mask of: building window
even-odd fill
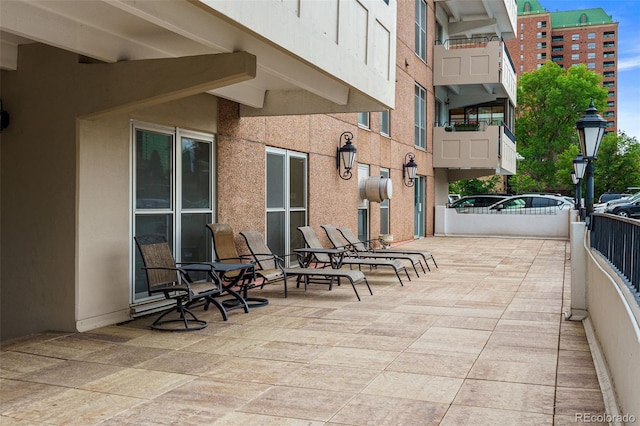
[[[416,0],[415,7],[415,49],[417,56],[426,62],[426,44],[427,36],[426,38],[427,24],[427,6],[425,0]]]
[[[546,38],[546,34],[548,33],[544,32],[538,32],[537,34],[537,38],[540,39]]]
[[[366,129],[370,128],[370,113],[368,112],[361,112],[359,113],[358,114],[358,123],[359,127],[368,128]]]
[[[545,21],[538,21],[537,24],[537,28],[546,28],[547,26],[547,22]]]
[[[607,107],[614,107],[615,105],[615,101],[607,101]]]
[[[604,52],[603,57],[604,58],[611,58],[615,57],[615,52]]]
[[[520,30],[523,30],[524,28],[524,24],[522,23],[520,23]]]
[[[615,62],[613,61],[606,61],[608,62],[604,62],[603,65],[604,68],[608,68],[615,67]]]
[[[615,71],[605,71],[603,74],[604,77],[614,77],[615,75]]]
[[[542,65],[543,64],[537,64],[536,67],[537,70],[541,69]]]
[[[555,35],[557,36],[552,36],[552,42],[563,42],[564,40],[564,39],[563,35]]]
[[[520,44],[520,51],[524,51],[524,45],[522,44]]]
[[[603,87],[609,88],[610,87],[614,87],[615,85],[616,84],[612,81],[606,81],[608,82],[603,82]]]
[[[215,144],[213,135],[198,133],[170,127],[139,123],[134,123],[132,129],[133,183],[132,200],[132,235],[159,234],[166,236],[177,262],[212,261],[211,241],[204,231],[206,224],[214,222],[215,202]],[[134,303],[148,299],[146,278],[141,257],[138,250],[132,249],[134,267],[132,273],[132,291],[131,298]],[[194,276],[195,280],[204,276]]]
[[[571,55],[571,60],[579,60],[579,53],[575,53]]]
[[[611,117],[615,116],[615,113],[612,111],[607,111],[602,114],[606,117]]]
[[[559,52],[563,51],[563,46],[552,46],[552,52]]]
[[[579,44],[572,44],[571,47],[572,50],[579,50]]]
[[[524,40],[524,35],[522,32],[520,35],[520,40]]]
[[[611,121],[608,121],[607,123],[607,127],[613,127],[615,126],[615,122]]]
[[[538,53],[537,56],[537,60],[546,60],[546,53]]]
[[[588,32],[587,38],[590,39],[594,39],[596,38],[596,34],[594,32],[590,32],[589,34]]]
[[[604,48],[610,48],[615,47],[615,42],[604,42],[603,45]]]
[[[385,110],[380,113],[380,133],[385,136],[390,136],[390,125],[389,121],[390,115],[389,110]]]
[[[595,59],[596,57],[596,53],[594,52],[589,52],[587,58],[588,59]]]
[[[522,73],[524,70],[524,66],[522,65],[520,65],[520,72]]]
[[[608,93],[608,97],[614,97],[615,95],[615,91],[609,91]]]
[[[524,56],[522,53],[520,56],[520,61],[523,61],[524,60]]]
[[[588,43],[588,49],[594,49],[596,48],[596,44],[592,42],[590,43]]]
[[[587,64],[587,68],[590,69],[594,69],[596,68],[596,64],[594,62],[590,62]]]
[[[553,55],[552,57],[552,61],[556,62],[560,62],[564,60],[563,55]]]
[[[417,83],[415,87],[414,112],[415,130],[414,138],[416,147],[426,148],[426,90]]]
[[[572,38],[571,36],[572,41],[575,41],[580,39],[580,35],[578,34],[572,34]]]
[[[614,38],[615,36],[615,32],[613,31],[608,31],[603,33],[603,38]]]
[[[537,43],[537,48],[540,49],[546,49],[547,45],[547,43],[545,42],[541,42]]]

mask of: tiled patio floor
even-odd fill
[[[401,287],[391,271],[366,272],[375,295],[371,296],[362,285],[360,303],[348,284],[331,290],[315,285],[305,292],[292,287],[286,300],[280,284],[258,292],[270,299],[270,305],[245,312],[233,311],[225,323],[214,308],[201,315],[211,322],[205,330],[179,334],[151,331],[148,326],[155,316],[79,334],[45,333],[3,343],[0,363],[0,425],[165,425],[170,424],[193,425],[339,425],[545,425],[577,423],[576,415],[605,413],[603,400],[582,323],[563,320],[562,312],[569,298],[570,268],[569,242],[544,240],[434,237],[410,243],[404,247],[430,249],[440,266]]]

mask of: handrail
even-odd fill
[[[611,265],[625,281],[634,295],[640,306],[640,221],[620,217],[609,214],[593,214],[591,221],[591,248],[599,252]]]

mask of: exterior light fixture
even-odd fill
[[[584,176],[587,163],[587,161],[580,152],[573,161],[573,170],[571,173],[573,182],[575,186],[575,208],[579,213],[581,222],[585,220],[585,211],[582,206],[582,202],[581,198],[582,192],[582,180]]]
[[[587,160],[583,157],[581,153],[579,153],[573,161],[573,169],[575,176],[578,181],[582,179],[584,176],[587,163]]]
[[[353,168],[355,161],[357,149],[352,144],[353,134],[347,131],[342,133],[339,140],[339,146],[344,139],[345,143],[342,147],[337,148],[336,159],[336,167],[339,172],[340,179],[347,180],[351,179],[352,175],[351,169]],[[340,173],[341,165],[341,157],[342,159],[342,165],[344,169],[344,172]]]
[[[576,127],[578,134],[581,151],[587,162],[586,167],[586,189],[585,198],[586,216],[585,220],[590,227],[590,219],[593,212],[594,186],[594,161],[597,157],[597,153],[604,134],[607,123],[597,112],[592,99],[585,115],[576,122]]]
[[[405,156],[405,161],[403,165],[403,182],[405,186],[410,187],[414,186],[415,181],[417,173],[417,165],[414,161],[415,155],[414,153],[407,153]]]

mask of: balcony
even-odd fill
[[[516,147],[515,138],[505,125],[495,125],[484,123],[467,123],[441,127],[433,127],[433,168],[445,168],[450,169],[450,178],[453,170],[458,169],[461,176],[468,176],[460,179],[497,174],[516,174]]]
[[[434,49],[434,86],[448,86],[450,94],[451,107],[462,106],[492,101],[498,98],[509,98],[512,104],[516,105],[516,93],[517,89],[516,72],[505,43],[497,38],[480,37],[469,39],[450,39],[441,44],[437,44]]]
[[[458,36],[473,34],[495,34],[506,39],[514,38],[516,33],[517,11],[517,2],[514,0],[494,0],[490,1],[482,0],[434,0],[439,10],[441,6],[449,17],[448,30],[448,34]]]

